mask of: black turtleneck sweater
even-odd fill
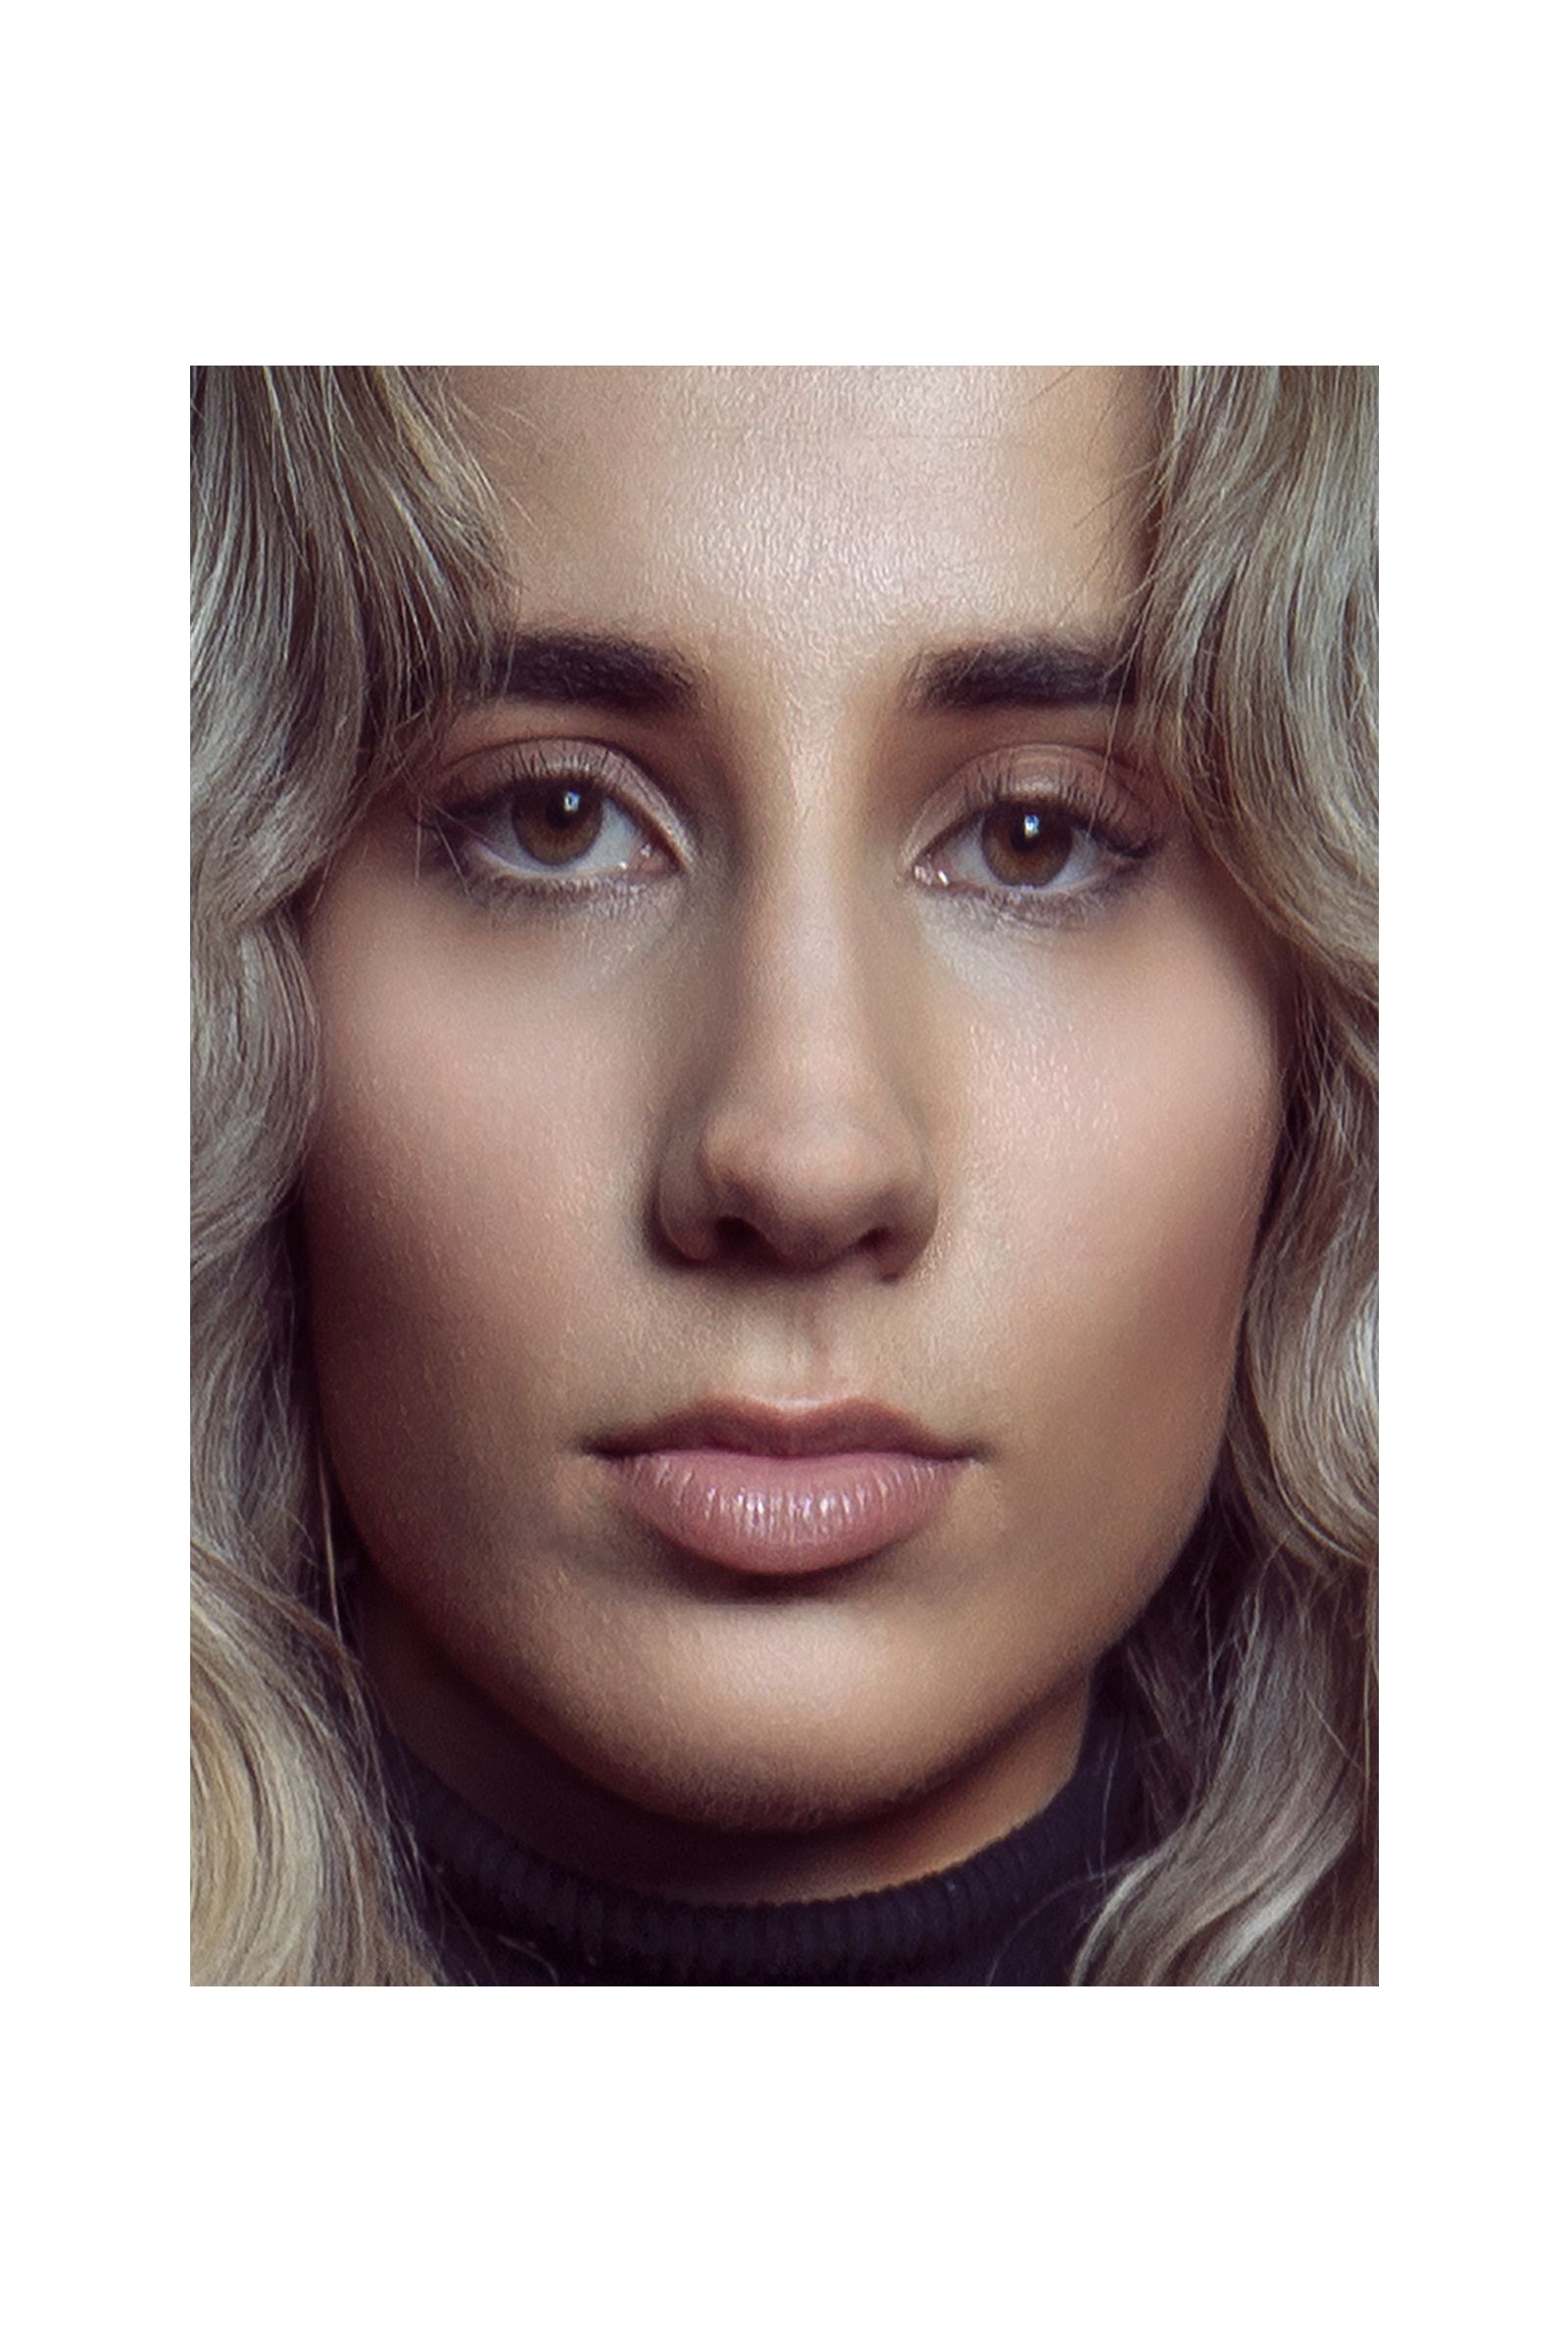
[[[697,1905],[602,1886],[528,1852],[475,1812],[404,1748],[392,1760],[416,1836],[424,1879],[428,1927],[449,1982],[471,1984],[1063,1984],[1104,1876],[1131,1848],[1136,1793],[1127,1735],[1119,1716],[1102,1704],[1093,1712],[1075,1775],[1041,1814],[952,1869],[884,1890],[826,1900]]]

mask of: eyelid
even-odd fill
[[[928,858],[975,816],[1002,804],[1040,801],[1055,808],[1091,832],[1102,833],[1129,855],[1142,855],[1158,846],[1162,833],[1145,797],[1134,792],[1109,754],[1071,747],[1030,745],[987,753],[961,769],[949,787],[949,806],[934,834],[928,826],[916,848],[918,858]]]

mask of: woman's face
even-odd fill
[[[517,645],[435,762],[418,807],[383,803],[331,872],[309,930],[326,1078],[305,1200],[317,1364],[331,1459],[367,1551],[366,1636],[372,1674],[404,1736],[497,1818],[530,1829],[541,1773],[604,1825],[623,1800],[687,1838],[790,1835],[789,1891],[820,1891],[940,1866],[1023,1819],[1071,1770],[1092,1668],[1158,1587],[1194,1521],[1214,1467],[1280,1103],[1273,1000],[1260,952],[1231,892],[1196,854],[1156,779],[1128,763],[1102,672],[1117,649],[1136,576],[1147,388],[1136,373],[1041,369],[470,370],[457,379],[511,533]]]

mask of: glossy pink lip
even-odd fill
[[[853,1402],[802,1409],[716,1400],[606,1441],[598,1447],[623,1502],[653,1531],[698,1557],[738,1571],[763,1575],[801,1574],[850,1564],[920,1531],[938,1516],[964,1467],[965,1456],[906,1417],[875,1404]]]

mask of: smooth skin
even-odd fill
[[[1159,1587],[1201,1506],[1221,1443],[1249,1266],[1280,1125],[1279,1018],[1267,959],[1231,888],[1197,855],[1157,779],[1126,764],[1113,707],[1096,702],[925,710],[909,690],[918,663],[983,643],[1115,646],[1138,576],[1139,471],[1150,454],[1146,383],[1132,370],[480,370],[456,377],[511,536],[517,628],[632,639],[678,661],[694,692],[669,710],[520,696],[475,702],[418,792],[374,808],[327,878],[308,927],[325,1087],[304,1196],[316,1358],[331,1460],[362,1543],[361,1640],[381,1703],[406,1741],[490,1819],[555,1858],[627,1885],[708,1900],[825,1896],[897,1883],[955,1863],[1036,1812],[1072,1772],[1095,1665]],[[788,1403],[871,1398],[913,1415],[968,1459],[937,1523],[868,1561],[812,1578],[758,1579],[697,1563],[627,1515],[594,1447],[605,1437],[714,1396]]]

